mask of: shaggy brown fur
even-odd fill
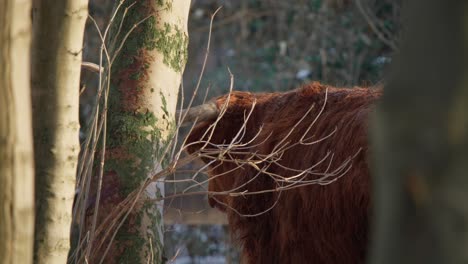
[[[331,172],[352,156],[351,169],[340,178],[328,185],[310,185],[280,192],[269,192],[261,194],[232,197],[227,195],[210,195],[210,204],[227,213],[231,232],[241,244],[243,262],[253,264],[292,263],[296,264],[305,263],[363,263],[365,257],[367,244],[370,182],[367,155],[367,120],[373,104],[381,95],[381,89],[354,88],[350,89],[328,87],[315,82],[299,89],[284,93],[261,93],[235,92],[231,93],[227,110],[217,126],[209,142],[217,144],[228,143],[234,138],[244,121],[245,114],[249,112],[255,99],[257,104],[247,124],[246,134],[241,141],[247,142],[254,137],[263,125],[260,134],[250,145],[249,152],[259,155],[270,153],[275,145],[286,137],[290,145],[299,140],[317,116],[324,104],[326,88],[328,88],[328,97],[323,112],[307,134],[308,142],[321,139],[337,129],[331,137],[311,145],[297,144],[284,152],[277,164],[259,164],[258,168],[264,166],[267,170],[285,177],[298,174],[291,169],[304,170],[316,164],[326,156],[327,152],[333,153],[333,159],[318,164],[313,171],[320,172]],[[218,192],[226,191],[243,184],[254,177],[256,178],[238,191],[256,191],[273,189],[283,185],[264,173],[256,177],[258,171],[252,166],[244,165],[239,167],[233,160],[243,159],[252,154],[235,153],[223,156],[227,161],[217,161],[211,168],[209,175],[212,179],[209,183],[209,191]],[[211,122],[200,123],[189,136],[188,144],[201,140]],[[315,102],[315,107],[288,137],[289,131],[304,115]],[[202,144],[193,144],[187,149],[191,153],[198,152]],[[226,101],[227,96],[222,96],[215,101],[220,109]],[[306,181],[317,177],[317,175],[307,175]],[[261,213],[265,213],[253,217],[245,216]],[[210,158],[203,158],[207,163]],[[228,172],[221,176],[214,176]]]

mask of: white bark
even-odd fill
[[[146,90],[149,101],[148,108],[156,117],[158,121],[157,125],[161,132],[162,137],[159,142],[167,141],[173,136],[174,120],[175,120],[179,89],[186,61],[180,62],[181,68],[175,68],[167,63],[165,63],[165,55],[159,49],[154,49],[150,54],[155,58],[149,69],[149,84],[154,90]],[[171,8],[165,12],[159,12],[157,26],[161,31],[167,23],[172,27],[178,29],[183,36],[188,37],[188,17],[190,6],[190,0],[174,0],[171,4]],[[147,188],[145,193],[150,199],[154,198],[158,195],[165,196],[163,180],[158,182],[150,184]],[[164,225],[164,221],[159,218],[158,236],[162,246],[164,239],[163,233]],[[163,216],[164,200],[157,203],[157,208],[161,217]],[[178,48],[180,52],[187,52],[187,46]],[[156,164],[156,171],[160,170],[162,164]],[[170,116],[165,116],[167,112]]]
[[[33,255],[34,208],[34,179],[32,133],[29,73],[29,58],[31,25],[29,20],[31,4],[31,0],[8,0],[0,2],[0,96],[0,240],[0,262],[7,264],[22,263],[26,264],[32,263]]]
[[[82,46],[85,22],[87,18],[87,0],[35,0],[33,4],[33,28],[34,32],[32,46],[32,80],[35,158],[36,166],[36,211],[35,262],[47,264],[66,263],[70,244],[69,239],[72,206],[75,189],[75,179],[77,160],[80,147],[78,135],[79,131],[78,109],[79,105],[79,81],[81,66]]]

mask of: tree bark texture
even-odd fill
[[[165,166],[167,162],[164,152],[169,140],[174,134],[176,104],[183,71],[186,63],[188,42],[187,23],[190,0],[164,0],[158,1],[144,0],[133,2],[125,2],[116,17],[110,40],[116,39],[114,46],[110,46],[111,52],[117,52],[123,42],[122,48],[112,66],[110,79],[111,83],[108,111],[104,174],[98,213],[98,223],[102,221],[129,193],[138,189],[147,178]],[[103,263],[163,263],[163,232],[162,203],[144,202],[146,200],[163,196],[163,185],[152,183],[142,194],[138,202],[113,240]],[[93,247],[94,251],[90,259],[91,263],[98,263],[102,260],[104,248]],[[92,214],[85,220],[89,226]]]
[[[34,172],[32,130],[29,71],[29,62],[31,31],[30,13],[31,7],[31,0],[1,0],[0,5],[0,105],[0,241],[0,262],[7,264],[23,263],[25,264],[32,263],[33,257],[34,210]]]
[[[393,66],[390,80],[385,89],[383,98],[377,108],[377,113],[373,126],[373,137],[375,161],[375,216],[374,235],[371,241],[372,251],[369,262],[381,264],[388,263],[468,263],[468,257],[468,60],[468,4],[464,1],[417,1],[408,1],[405,19],[406,24],[401,51]]]
[[[35,263],[51,264],[56,263],[66,263],[70,244],[69,239],[72,206],[75,189],[75,177],[79,147],[79,122],[78,118],[79,96],[79,79],[80,75],[84,26],[87,16],[87,0],[33,0],[33,33],[31,65],[34,140],[36,171],[36,221],[35,244]]]

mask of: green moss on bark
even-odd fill
[[[149,14],[158,12],[150,12],[151,8],[146,5],[144,1],[137,1],[128,11],[125,18],[117,17],[115,22],[113,32],[117,31],[122,19],[125,19],[124,23],[117,38],[117,48],[122,42],[127,32],[131,31],[133,27],[142,21],[133,31],[132,36],[127,39],[119,57],[121,61],[116,63],[117,68],[126,67],[134,63],[134,58],[142,48],[150,51],[155,49],[163,54],[163,62],[177,72],[181,72],[185,65],[188,57],[187,46],[188,48],[188,36],[177,26],[166,23],[160,28],[157,24],[157,17]],[[172,1],[156,1],[158,6],[164,9],[172,9]]]
[[[156,114],[146,109],[145,101],[149,92],[154,93],[154,88],[148,86],[149,75],[148,70],[153,60],[153,55],[155,50],[163,55],[163,63],[176,72],[181,72],[187,60],[187,51],[188,37],[181,29],[169,24],[157,25],[157,19],[158,12],[148,7],[150,1],[138,1],[125,3],[115,21],[110,36],[116,36],[115,47],[110,48],[111,52],[121,46],[127,33],[132,30],[122,47],[112,66],[111,87],[108,103],[106,158],[105,167],[105,172],[115,172],[119,180],[120,195],[124,197],[141,186],[148,175],[155,170],[155,166],[165,166],[167,162],[163,156],[167,143],[167,130],[172,136],[175,126],[174,117],[169,114],[166,100],[161,92],[162,101],[159,111],[162,115]],[[142,263],[152,259],[154,263],[161,263],[163,246],[160,236],[162,217],[154,203],[146,203],[138,206],[137,213],[130,215],[126,223],[120,230],[115,239],[116,246],[120,248],[125,246],[124,254],[117,259],[121,263]],[[172,9],[172,1],[166,1],[156,0],[157,9]],[[125,18],[121,17],[125,8],[133,4],[126,14]],[[150,218],[148,224],[141,222]],[[148,242],[151,237],[151,250]],[[143,234],[142,229],[148,231]]]

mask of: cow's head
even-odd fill
[[[211,206],[224,210],[231,204],[232,200],[228,193],[243,190],[239,178],[253,171],[248,165],[242,164],[236,161],[245,161],[252,153],[249,147],[254,145],[259,139],[260,130],[264,120],[262,112],[266,106],[276,94],[269,93],[261,94],[255,94],[247,92],[232,92],[232,93],[222,96],[204,105],[197,107],[191,112],[203,120],[196,125],[190,133],[186,144],[187,150],[190,154],[198,155],[209,167],[207,171],[210,178],[208,186],[209,196],[209,202]]]

